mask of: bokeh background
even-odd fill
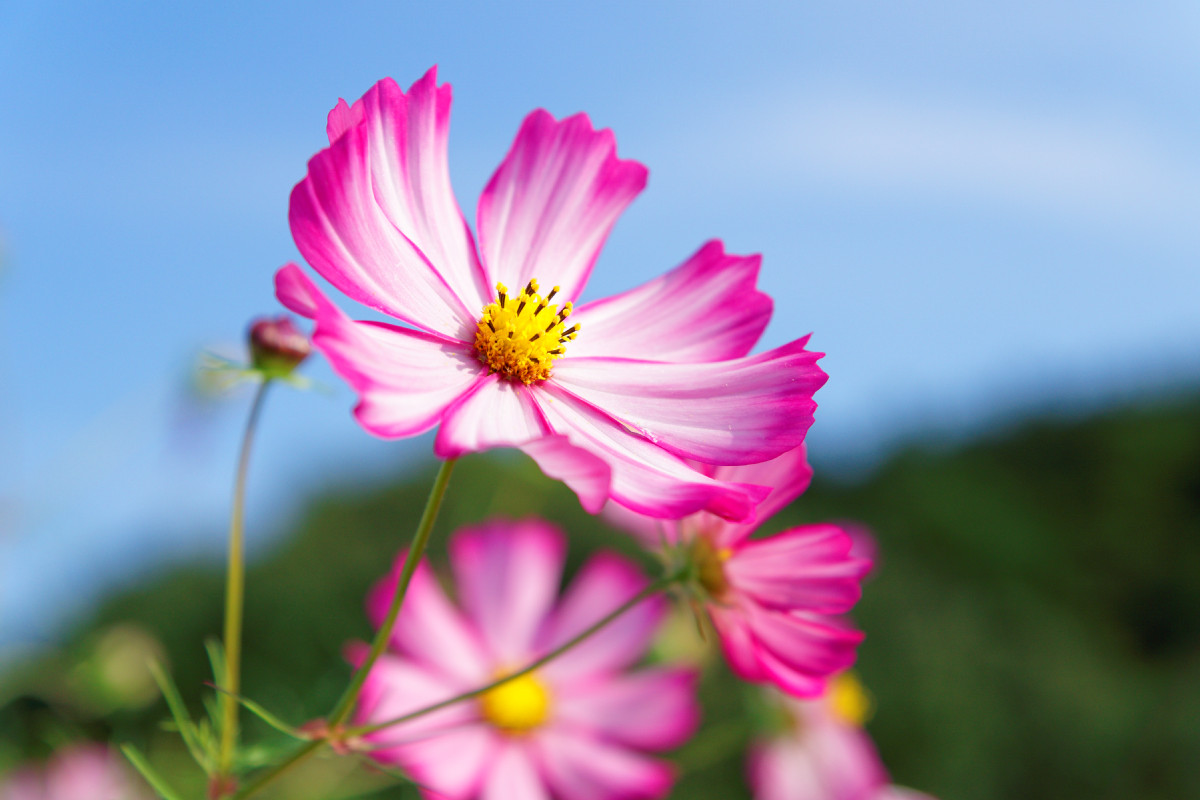
[[[764,348],[811,331],[829,376],[809,443],[819,482],[788,513],[790,519],[856,519],[874,529],[882,560],[857,617],[869,634],[859,665],[877,706],[869,726],[898,781],[950,798],[1200,798],[1200,340],[1200,6],[1187,2],[1017,2],[1003,3],[375,3],[254,5],[13,2],[0,4],[0,771],[77,737],[137,740],[166,765],[179,755],[156,725],[166,712],[137,669],[146,653],[164,653],[190,702],[199,704],[206,666],[201,642],[220,630],[220,563],[235,450],[248,396],[216,392],[194,369],[205,349],[240,359],[242,330],[253,315],[276,311],[270,276],[296,253],[286,225],[287,194],[323,141],[325,112],[389,74],[407,86],[434,63],[455,89],[450,155],[453,181],[466,216],[527,111],[541,106],[560,116],[582,110],[616,132],[621,154],[649,165],[651,185],[616,226],[584,297],[600,297],[635,285],[679,263],[711,236],[735,252],[764,254],[761,284],[777,301]],[[251,474],[249,528],[257,563],[249,596],[247,692],[302,720],[319,712],[344,679],[340,644],[367,635],[360,598],[401,544],[430,477],[429,441],[378,442],[353,424],[350,392],[316,359],[304,368],[323,390],[271,396]],[[439,529],[493,514],[545,513],[573,531],[576,561],[592,546],[626,546],[519,456],[464,463]],[[740,750],[748,731],[736,690],[714,663],[704,683],[714,737],[685,752],[680,797],[742,797]]]

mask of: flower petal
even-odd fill
[[[567,436],[552,435],[520,445],[520,449],[532,458],[547,477],[561,481],[576,493],[584,510],[593,514],[599,513],[609,498],[612,481],[612,469],[608,463],[598,456],[571,443]]]
[[[827,718],[823,713],[799,711],[800,729],[797,734],[755,744],[750,750],[748,762],[750,781],[756,800],[878,800],[887,776],[871,741],[861,730],[843,725]]]
[[[325,354],[333,367],[361,396],[355,413],[360,423],[370,432],[385,438],[412,436],[436,426],[446,408],[469,390],[484,375],[470,345],[414,330],[373,322],[355,322],[334,305],[294,263],[284,266],[276,275],[277,296],[287,308],[316,321],[313,344]]]
[[[756,514],[762,521],[771,517],[798,497],[808,488],[812,478],[813,471],[807,460],[805,446],[801,445],[767,461],[739,466],[718,466],[709,472],[718,480],[746,483],[771,487],[771,491],[757,507]],[[722,546],[731,546],[752,532],[752,528],[744,528],[722,537],[718,544]]]
[[[657,667],[588,682],[581,686],[571,684],[555,695],[555,718],[580,730],[589,730],[606,739],[641,749],[660,750],[676,747],[688,739],[699,723],[699,708],[695,701],[695,692],[698,675],[694,670]]]
[[[446,597],[428,565],[422,561],[414,573],[389,643],[395,651],[459,681],[466,687],[481,684],[492,679],[491,671],[493,667],[475,630]],[[374,586],[367,598],[368,617],[377,628],[382,623],[393,599],[397,580],[405,554],[401,553],[389,575]]]
[[[696,364],[663,363],[606,358],[562,358],[555,366],[552,382],[616,418],[662,448],[678,456],[715,464],[747,464],[769,460],[801,444],[817,407],[811,396],[828,378],[815,362],[824,354],[805,351],[806,338],[756,356],[728,361]]]
[[[307,176],[291,191],[289,221],[296,245],[307,260],[323,277],[352,299],[429,331],[464,339],[473,332],[480,309],[467,307],[418,247],[391,223],[376,201],[371,183],[368,133],[364,123],[343,130],[338,138],[309,161]]]
[[[871,800],[936,800],[933,796],[910,789],[894,785],[888,785],[875,794],[871,796]]]
[[[846,613],[861,597],[861,581],[870,569],[870,562],[850,556],[852,540],[841,528],[828,524],[816,524],[793,528],[767,538],[748,540],[738,546],[725,564],[725,576],[737,591],[765,607],[785,611],[795,609],[827,614]]]
[[[612,130],[594,130],[587,115],[579,114],[558,122],[545,110],[536,110],[526,117],[510,150],[480,197],[477,216],[480,251],[490,284],[502,280],[515,292],[536,277],[544,288],[559,284],[563,301],[577,299],[602,246],[618,216],[645,186],[647,169],[635,161],[618,159]]]
[[[505,742],[490,767],[487,778],[482,787],[481,800],[550,800],[550,796],[540,776],[527,747],[519,741],[511,740]]]
[[[735,607],[710,604],[707,608],[710,618],[717,633],[720,646],[734,674],[746,681],[758,682],[768,680],[768,676],[762,668],[756,656],[756,646],[753,634],[745,616]]]
[[[380,81],[362,97],[364,122],[368,135],[371,180],[375,197],[387,218],[429,261],[476,319],[493,293],[485,279],[470,232],[451,187],[447,154],[452,89],[448,83],[438,87],[436,65],[411,87],[406,95],[391,78]]]
[[[385,722],[473,688],[437,670],[408,659],[385,653],[379,658],[368,675],[356,707],[356,720],[360,725]],[[438,734],[446,729],[477,721],[479,716],[474,703],[457,703],[402,724],[369,734],[367,738],[373,748],[384,748]]]
[[[498,373],[479,380],[471,394],[464,396],[446,410],[434,447],[435,455],[444,459],[459,457],[469,452],[477,452],[494,447],[517,446],[549,434],[549,428],[536,404],[530,395],[530,387],[503,379]]]
[[[679,362],[721,361],[748,355],[771,318],[772,299],[755,288],[762,256],[738,256],[725,253],[722,242],[715,240],[705,244],[681,266],[630,291],[582,305],[571,318],[582,329],[579,337],[568,346],[572,357],[605,356]]]
[[[420,785],[428,789],[422,795],[439,800],[472,800],[477,797],[497,753],[503,745],[502,738],[493,730],[483,725],[472,725],[421,740],[373,752],[371,756],[381,762],[398,765]]]
[[[564,643],[631,599],[647,585],[647,579],[631,561],[611,553],[602,552],[593,556],[582,566],[538,636],[538,655]],[[586,640],[544,666],[541,671],[557,682],[577,680],[590,675],[607,673],[629,666],[645,652],[665,613],[664,598],[658,595],[646,599],[625,612]]]
[[[563,800],[639,800],[661,797],[669,791],[674,779],[672,767],[665,762],[647,757],[622,747],[560,729],[554,729],[535,741],[541,767],[555,795]]]
[[[763,608],[750,601],[741,604],[754,642],[754,656],[767,677],[785,691],[799,697],[811,697],[822,693],[829,678],[853,664],[858,644],[862,641],[864,635],[831,617],[797,611],[786,613]]]
[[[519,522],[496,522],[458,531],[449,542],[450,557],[462,606],[472,619],[490,650],[493,664],[519,668],[529,660],[535,637],[557,597],[565,554],[565,540],[558,530],[539,520],[532,519]]]
[[[355,102],[352,106],[347,104],[344,99],[339,98],[338,102],[328,115],[327,120],[327,137],[331,144],[339,138],[344,132],[362,121],[364,113],[361,99]]]
[[[818,767],[813,761],[812,756],[799,741],[788,738],[783,738],[767,743],[758,743],[751,747],[747,755],[748,777],[755,800],[834,800],[826,794]]]
[[[561,390],[548,381],[540,386],[535,397],[552,430],[568,437],[574,446],[585,449],[604,460],[612,471],[610,494],[613,500],[639,513],[658,518],[679,518],[696,511],[707,510],[723,518],[744,521],[752,521],[755,504],[768,492],[766,488],[716,481],[695,470],[681,459],[623,427],[615,420],[570,393]]]

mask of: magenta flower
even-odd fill
[[[843,673],[836,678],[827,694],[815,700],[803,701],[777,695],[786,723],[779,735],[753,743],[748,756],[748,775],[756,800],[934,800],[928,796],[888,784],[887,773],[870,738],[862,728],[868,709],[868,701],[858,681],[851,675]]]
[[[0,800],[143,800],[150,796],[134,784],[120,761],[105,747],[98,745],[79,745],[58,752],[44,768],[28,767],[19,770],[0,782]]]
[[[641,602],[591,638],[540,668],[479,697],[367,736],[376,760],[399,766],[429,790],[429,797],[535,800],[552,796],[561,800],[630,800],[663,796],[674,778],[668,765],[643,753],[681,745],[694,728],[699,714],[693,698],[694,672],[677,668],[651,667],[629,671],[645,652],[665,610],[660,597]],[[357,712],[359,724],[384,721],[488,683],[522,667],[578,633],[638,593],[647,583],[630,561],[610,554],[595,555],[583,566],[560,600],[558,592],[565,552],[564,537],[547,523],[533,520],[515,523],[497,522],[455,533],[448,547],[460,604],[449,602],[431,571],[423,563],[415,574],[391,641],[391,651],[381,657],[368,676]],[[368,610],[376,625],[383,617],[396,580],[396,570],[369,595]]]
[[[451,86],[437,86],[435,67],[405,93],[390,79],[381,80],[351,107],[341,100],[328,117],[329,147],[315,155],[291,196],[290,225],[298,248],[315,270],[346,295],[406,324],[355,322],[334,305],[294,263],[277,274],[277,296],[286,307],[315,321],[314,343],[359,394],[356,418],[371,433],[387,438],[409,437],[440,425],[434,451],[443,459],[500,446],[518,447],[575,490],[585,508],[596,513],[609,498],[644,515],[675,518],[702,508],[726,519],[748,520],[765,489],[713,479],[683,460],[739,465],[762,461],[799,445],[812,421],[814,393],[827,379],[802,339],[754,357],[746,357],[770,319],[772,300],[755,288],[760,258],[730,255],[714,240],[668,274],[614,297],[574,306],[616,218],[644,187],[648,171],[636,161],[618,159],[611,130],[595,130],[585,114],[558,121],[543,109],[530,113],[478,202],[478,248],[453,195],[446,162]]]
[[[707,609],[731,668],[742,679],[772,683],[795,696],[810,697],[823,693],[828,677],[852,665],[862,635],[841,618],[859,598],[861,581],[872,563],[852,552],[853,540],[844,529],[828,524],[802,525],[766,538],[750,539],[754,526],[729,522],[704,511],[674,522],[648,519],[623,509],[609,508],[610,519],[638,534],[648,545],[662,544],[692,566],[692,589]],[[714,479],[774,487],[757,509],[764,520],[802,493],[812,478],[803,446],[767,462],[748,466],[704,468]]]

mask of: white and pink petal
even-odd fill
[[[482,786],[480,800],[551,800],[549,792],[540,774],[530,747],[524,742],[509,738],[500,747],[489,768],[487,777]]]
[[[399,765],[420,786],[424,788],[423,795],[431,800],[473,800],[477,797],[504,742],[499,734],[484,725],[470,725],[436,735],[372,752],[371,756],[383,763]]]
[[[366,125],[358,124],[343,130],[337,139],[310,159],[306,176],[291,192],[288,221],[297,247],[314,269],[352,299],[428,331],[465,339],[473,330],[479,311],[475,308],[468,308],[422,251],[391,223],[376,201],[372,184]]]
[[[581,684],[563,684],[555,697],[555,718],[562,724],[581,730],[587,730],[604,739],[644,750],[664,750],[679,746],[691,736],[699,721],[699,708],[695,699],[697,676],[694,670],[660,667],[653,667],[636,672],[586,681]]]
[[[807,460],[806,448],[803,444],[769,460],[747,465],[710,467],[708,473],[718,480],[739,482],[771,487],[771,491],[757,507],[757,517],[764,520],[771,517],[798,497],[806,490],[811,482],[813,471]],[[721,531],[717,543],[721,546],[730,547],[742,540],[752,532],[753,528],[740,528]]]
[[[666,363],[607,358],[563,358],[557,363],[550,382],[597,407],[673,455],[712,464],[749,464],[771,459],[801,444],[817,407],[811,396],[828,378],[815,362],[823,355],[804,350],[804,338],[771,351],[744,359],[696,364]]]
[[[556,797],[562,800],[649,800],[667,795],[674,781],[674,770],[666,762],[648,757],[623,747],[562,729],[552,729],[536,739],[535,744],[541,769]]]
[[[522,444],[519,448],[536,462],[546,476],[561,481],[576,493],[584,510],[593,514],[599,513],[610,497],[613,471],[609,463],[599,456],[572,443],[566,435],[554,434]]]
[[[614,501],[634,511],[651,517],[677,519],[697,511],[706,510],[723,518],[744,521],[752,521],[755,505],[769,491],[764,487],[719,482],[699,472],[683,460],[621,425],[618,421],[548,381],[540,386],[535,398],[552,430],[567,437],[573,446],[587,451],[603,460],[611,470],[609,494]]]
[[[602,552],[593,556],[582,566],[549,617],[537,640],[536,653],[540,655],[564,643],[632,599],[648,585],[647,579],[631,561],[611,553]],[[543,667],[542,672],[556,683],[582,680],[590,676],[605,675],[630,666],[645,652],[665,614],[665,603],[661,594],[646,598],[592,635]]]
[[[466,688],[491,680],[494,667],[475,628],[446,597],[431,569],[423,561],[414,572],[389,643],[395,651],[458,681]],[[385,618],[394,596],[400,570],[405,554],[401,552],[391,573],[377,584],[368,595],[367,604],[368,617],[374,626],[379,626]]]
[[[463,610],[471,617],[488,649],[493,664],[516,668],[528,662],[536,636],[557,599],[566,547],[563,535],[544,521],[532,519],[516,522],[499,521],[459,530],[449,542],[449,553]]]
[[[498,373],[480,379],[469,393],[465,394],[446,410],[434,446],[434,452],[440,459],[456,458],[470,452],[477,452],[497,447],[516,447],[549,434],[549,428],[532,396],[530,387],[504,379]]]
[[[339,98],[338,102],[327,116],[327,137],[331,144],[339,138],[347,130],[362,122],[364,113],[361,99],[350,105],[343,99]]]
[[[487,286],[472,237],[451,187],[447,156],[452,90],[450,84],[437,85],[437,67],[433,67],[405,93],[392,79],[381,80],[361,98],[363,123],[367,136],[371,182],[377,202],[389,221],[427,260],[476,318],[491,296],[493,287]]]
[[[864,635],[836,618],[797,611],[781,612],[763,608],[752,602],[743,602],[741,608],[752,642],[752,654],[762,673],[784,691],[798,697],[813,697],[823,693],[830,677],[853,664],[858,646]]]
[[[381,323],[353,321],[332,303],[294,263],[281,268],[276,277],[277,296],[286,307],[315,321],[313,344],[327,356],[332,366],[361,396],[355,415],[366,430],[384,438],[410,437],[436,426],[447,407],[469,391],[484,375],[470,345],[419,331]]]
[[[434,667],[427,666],[386,652],[377,661],[366,678],[356,709],[356,718],[360,724],[383,723],[458,694],[472,687]],[[478,722],[478,712],[473,704],[460,703],[451,705],[403,724],[383,729],[366,737],[373,749],[381,749],[416,740],[470,723]],[[359,647],[353,660],[360,663],[367,651]]]
[[[580,325],[581,334],[570,346],[571,355],[635,358],[645,360],[683,362],[721,361],[746,356],[758,341],[772,314],[772,299],[755,288],[762,257],[726,254],[722,243],[716,239],[705,244],[681,266],[628,292],[580,305],[571,320]]]
[[[527,115],[508,154],[481,195],[477,215],[480,252],[489,283],[503,282],[516,292],[534,277],[545,292],[555,285],[561,286],[561,300],[576,300],[583,287],[602,246],[618,217],[646,184],[647,170],[637,162],[618,159],[612,130],[595,131],[586,115],[581,114],[559,121],[542,109]]]
[[[851,556],[852,540],[840,527],[828,523],[794,527],[770,537],[745,541],[736,547],[724,566],[726,578],[736,591],[765,607],[783,611],[796,609],[825,614],[845,614],[861,596],[861,581],[870,569],[870,562]]]

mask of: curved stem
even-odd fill
[[[240,664],[244,595],[244,516],[245,490],[251,449],[258,421],[271,380],[265,377],[257,390],[250,411],[242,441],[235,482],[229,532],[224,631],[224,672],[221,683],[222,722],[218,766],[219,774],[225,776],[230,774],[238,733],[238,696],[240,692]]]
[[[433,485],[418,527],[403,564],[390,608],[384,622],[377,632],[367,658],[356,672],[349,686],[330,715],[329,728],[336,728],[349,716],[372,666],[386,648],[413,574],[425,550],[444,497],[451,474],[456,463],[456,459],[449,459],[443,462]]]
[[[576,646],[649,597],[667,588],[680,579],[676,574],[660,578],[647,586],[643,590],[575,636],[531,662],[521,669],[492,682],[384,722],[349,729],[345,732],[349,736],[359,736],[371,733],[418,718],[459,702],[474,698],[533,671]]]

